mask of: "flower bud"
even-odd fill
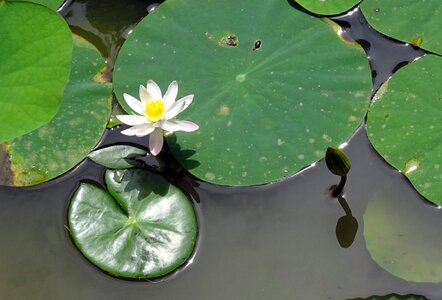
[[[349,171],[351,167],[351,164],[349,159],[345,153],[341,150],[338,148],[330,146],[327,149],[325,158],[326,164],[329,170],[334,174],[340,176],[346,176]]]

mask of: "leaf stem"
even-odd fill
[[[347,202],[343,196],[338,196],[338,200],[341,206],[346,214],[346,216],[352,216],[352,213],[350,208]]]

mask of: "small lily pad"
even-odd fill
[[[14,185],[21,186],[34,185],[56,177],[67,171],[83,160],[99,141],[105,129],[110,114],[112,89],[111,84],[100,81],[100,71],[104,65],[104,60],[96,48],[81,38],[75,36],[75,42],[70,80],[64,92],[61,106],[59,111],[53,119],[46,125],[35,130],[30,133],[12,140],[8,148],[13,176]]]
[[[82,183],[72,198],[68,214],[70,232],[74,242],[87,259],[101,269],[115,276],[138,279],[159,277],[168,274],[183,264],[191,255],[195,246],[197,235],[197,220],[191,203],[181,190],[171,184],[164,178],[151,172],[140,169],[106,171],[105,180],[109,193],[91,184]]]
[[[140,85],[153,78],[164,90],[171,81],[176,80],[179,84],[178,98],[191,94],[195,95],[192,105],[179,115],[178,119],[193,121],[200,126],[197,132],[178,132],[167,137],[167,143],[178,161],[195,176],[209,182],[224,185],[248,185],[261,184],[283,179],[322,158],[328,145],[344,143],[356,129],[366,114],[371,88],[371,74],[365,53],[361,48],[345,44],[335,32],[336,28],[318,18],[293,8],[288,1],[270,0],[259,6],[253,1],[242,1],[239,7],[237,0],[212,1],[208,0],[185,1],[179,0],[168,0],[139,23],[123,46],[117,59],[114,74],[115,93],[122,106],[130,111],[123,98],[123,92],[136,96]]]
[[[302,6],[307,10],[314,13],[322,15],[334,15],[342,13],[347,11],[362,1],[363,0],[294,0]]]
[[[37,4],[17,1],[10,1],[4,2],[0,1],[0,108],[0,118],[1,122],[0,133],[0,143],[29,132],[49,122],[57,112],[60,106],[61,96],[69,78],[70,66],[72,51],[72,38],[70,29],[62,17],[49,9]]]
[[[442,206],[442,125],[441,121],[442,111],[442,86],[438,83],[442,82],[442,58],[434,55],[428,55],[401,69],[381,88],[371,106],[368,114],[367,129],[369,138],[374,147],[387,162],[402,172],[411,182],[418,192],[431,201]]]
[[[125,169],[134,167],[139,166],[138,162],[133,159],[147,154],[147,151],[141,149],[133,146],[127,145],[114,145],[116,146],[111,146],[94,151],[89,154],[88,157],[95,162],[104,166],[111,169]]]
[[[362,12],[366,17],[371,26],[386,35],[405,42],[419,46],[423,49],[437,53],[442,55],[442,1],[438,0],[364,0],[361,5]]]

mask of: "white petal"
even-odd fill
[[[145,105],[142,104],[142,103],[132,96],[128,94],[124,93],[123,95],[126,102],[132,110],[141,115],[145,115]]]
[[[193,122],[180,120],[174,120],[172,121],[167,121],[162,124],[162,127],[164,130],[172,132],[179,131],[191,132],[196,130],[199,129],[199,126]]]
[[[194,95],[192,94],[193,95],[188,95],[178,100],[177,102],[181,102],[181,101],[185,102],[185,104],[181,111],[183,111],[192,103]]]
[[[140,85],[139,89],[139,93],[141,102],[145,105],[149,102],[153,100],[152,97],[149,92],[147,92],[146,88],[144,86]]]
[[[157,84],[152,80],[150,80],[147,82],[146,89],[149,94],[150,94],[154,101],[155,100],[162,100],[162,96],[161,91]]]
[[[168,110],[173,103],[174,103],[178,93],[178,85],[176,81],[172,81],[169,86],[163,98],[163,100],[166,110]]]
[[[185,102],[183,101],[179,101],[181,102],[176,102],[172,104],[172,105],[166,112],[164,117],[167,120],[171,119],[178,115],[183,109],[185,105]]]
[[[166,110],[165,118],[168,120],[173,118],[183,111],[192,103],[194,95],[189,95],[180,99],[171,106],[167,112]]]
[[[162,148],[163,144],[163,139],[164,141],[163,134],[163,130],[159,128],[158,128],[151,133],[149,137],[149,147],[151,154],[155,156],[159,154]]]
[[[132,136],[142,137],[147,135],[154,131],[155,127],[151,126],[153,125],[145,124],[141,124],[143,125],[138,125],[134,126],[122,131],[121,133],[125,135]]]
[[[147,122],[147,118],[143,116],[131,115],[117,115],[116,118],[125,124],[132,126],[137,125],[146,124]]]

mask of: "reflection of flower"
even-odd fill
[[[178,90],[178,85],[176,81],[171,82],[163,98],[160,88],[153,80],[148,80],[146,87],[141,85],[139,89],[140,101],[128,94],[124,94],[124,98],[126,102],[135,113],[131,115],[117,115],[116,117],[122,122],[133,127],[130,127],[120,133],[130,136],[136,136],[141,137],[150,134],[149,141],[149,147],[150,151],[153,155],[157,155],[161,151],[163,144],[163,136],[165,132],[171,132],[180,131],[191,132],[200,128],[195,123],[188,121],[176,120],[175,118],[178,114],[186,109],[191,103],[193,99],[193,95],[189,95],[182,98],[175,102]]]

